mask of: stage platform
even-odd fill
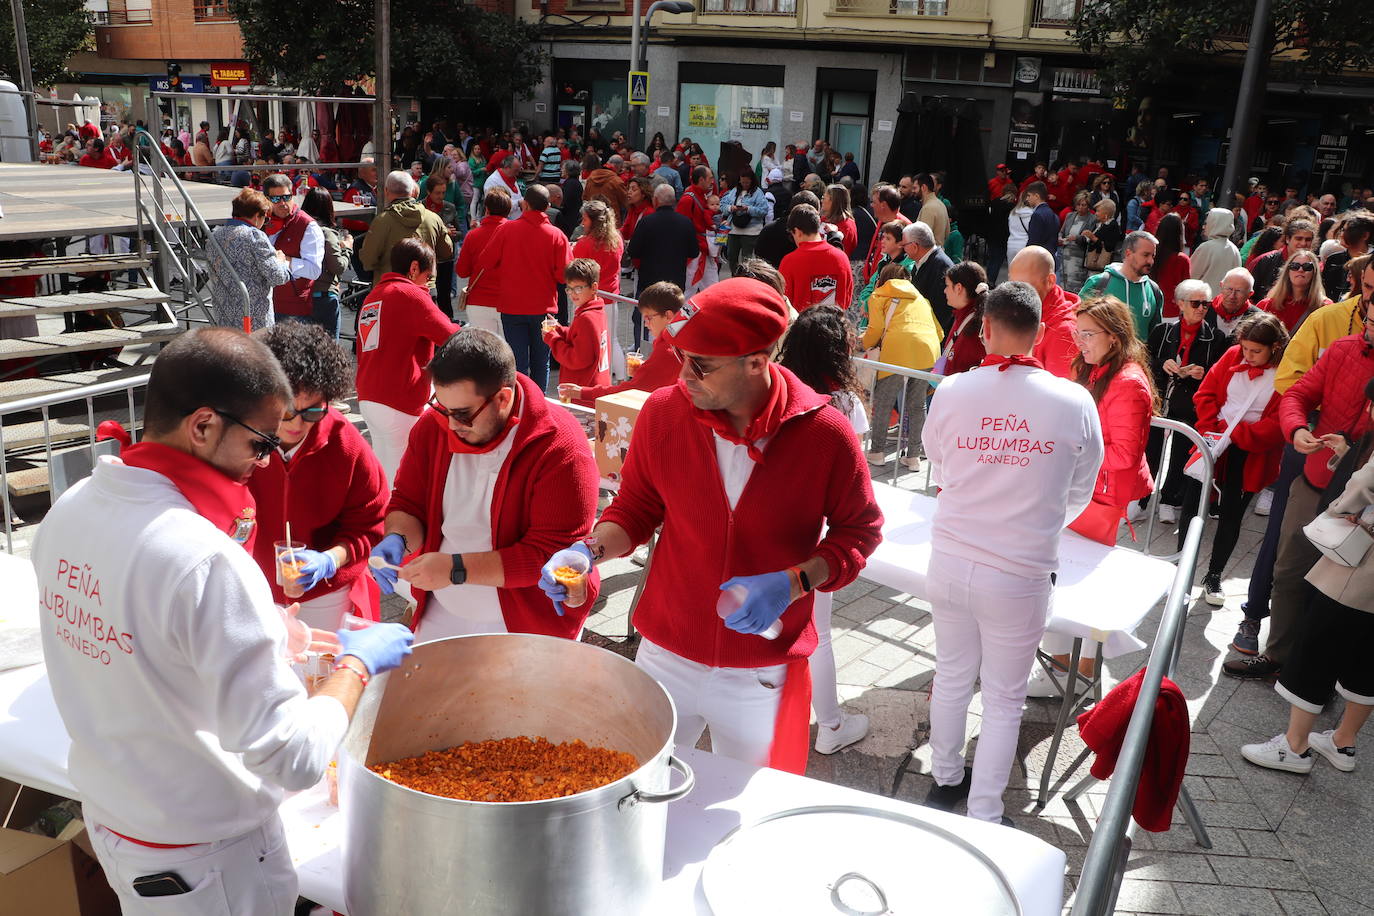
[[[0,221],[0,241],[96,235],[110,233],[135,232],[136,223],[132,173],[76,166],[23,163],[0,163],[0,206],[4,214]],[[240,189],[183,179],[183,183],[196,206],[209,224],[217,225],[230,219],[230,202]],[[356,216],[370,214],[373,208],[359,208],[335,201],[336,216]],[[181,200],[169,181],[165,182],[170,199]]]

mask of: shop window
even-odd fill
[[[774,141],[781,147],[785,140],[783,89],[779,87],[682,82],[680,86],[680,111],[678,138],[686,136],[701,146],[709,162],[716,163],[721,143],[736,140],[756,159],[767,142]]]
[[[705,0],[704,12],[709,13],[770,14],[785,15],[792,15],[796,12],[795,0]]]

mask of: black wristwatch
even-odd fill
[[[461,554],[452,554],[452,566],[450,574],[450,582],[454,585],[460,585],[465,583],[467,578],[467,571]]]

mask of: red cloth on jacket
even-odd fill
[[[828,301],[843,310],[849,307],[853,294],[853,271],[845,254],[824,240],[804,241],[793,251],[783,257],[779,269],[785,283],[785,295],[799,313],[815,304]]]
[[[577,309],[569,326],[557,326],[544,337],[560,366],[559,382],[582,386],[608,386],[610,382],[608,334],[605,301],[598,298]],[[593,401],[584,397],[575,401],[584,406],[593,406]]]
[[[275,602],[284,605],[355,587],[360,581],[367,589],[367,562],[370,551],[384,534],[383,523],[389,496],[385,474],[378,459],[357,428],[331,407],[320,421],[311,426],[289,462],[273,451],[267,466],[256,469],[247,484],[256,501],[260,534],[252,552],[269,583]],[[286,539],[286,522],[290,522],[292,539],[305,543],[309,549],[323,551],[337,545],[346,548],[347,559],[332,579],[321,582],[299,599],[288,598],[276,583],[276,563],[272,542]],[[359,590],[355,595],[354,605],[370,619],[377,618],[369,591]]]
[[[596,261],[600,270],[600,276],[597,284],[599,291],[615,295],[620,295],[620,279],[621,261],[624,248],[623,241],[621,246],[613,250],[608,250],[596,244],[590,236],[584,234],[572,248],[572,258],[587,258]]]
[[[1272,297],[1267,297],[1257,303],[1257,307],[1278,317],[1291,336],[1300,321],[1307,313],[1307,305],[1305,301],[1292,299],[1281,305],[1274,303]],[[1321,302],[1322,306],[1331,304],[1331,300],[1324,297]]]
[[[464,236],[455,267],[456,275],[468,279],[467,304],[497,307],[500,301],[500,290],[496,271],[480,271],[477,267],[480,256],[495,235],[508,221],[507,217],[489,214]]]
[[[1364,388],[1374,375],[1374,347],[1367,343],[1361,333],[1337,339],[1282,397],[1279,407],[1279,420],[1285,440],[1291,441],[1296,430],[1307,425],[1308,414],[1320,409],[1313,435],[1318,436],[1341,431],[1353,443],[1370,427],[1369,405],[1364,396]],[[1305,458],[1304,476],[1315,488],[1324,489],[1334,473],[1327,465],[1332,453],[1323,447]]]
[[[1123,508],[1153,492],[1153,481],[1146,459],[1145,452],[1153,410],[1153,402],[1148,371],[1134,362],[1127,362],[1111,380],[1097,405],[1104,443],[1104,457],[1094,490],[1094,500]],[[1088,386],[1091,390],[1096,372],[1090,373]]]
[[[1178,318],[1180,314],[1175,298],[1175,289],[1178,283],[1190,278],[1191,261],[1189,256],[1181,253],[1176,253],[1163,264],[1159,266],[1156,279],[1163,295],[1163,318]]]
[[[518,375],[520,420],[510,434],[517,438],[497,477],[492,504],[492,544],[501,557],[506,585],[496,591],[508,631],[573,638],[581,628],[599,592],[600,579],[594,568],[588,579],[588,600],[579,608],[568,608],[561,618],[538,586],[541,569],[550,556],[590,533],[596,509],[598,472],[581,425],[565,410],[550,407],[539,388],[526,376]],[[388,511],[402,511],[421,520],[426,536],[416,553],[437,552],[443,539],[444,491],[454,453],[450,451],[447,428],[424,417],[413,428],[396,477]],[[427,605],[428,593],[415,590],[418,604],[412,625],[417,627]]]
[[[857,226],[852,216],[835,224],[841,235],[843,251],[847,259],[852,256],[857,246]]]
[[[431,385],[426,368],[436,348],[459,330],[435,305],[426,288],[413,283],[403,274],[386,273],[367,296],[359,312],[356,388],[359,399],[379,403],[413,416],[420,415],[430,395]]]
[[[498,307],[503,314],[518,315],[541,315],[557,312],[557,287],[564,282],[564,271],[572,257],[567,237],[548,221],[547,213],[530,210],[522,214],[519,219],[511,220],[493,237],[477,260],[477,270],[490,271],[498,283],[499,297]]]
[[[1146,831],[1163,832],[1169,830],[1174,806],[1183,782],[1190,748],[1190,722],[1185,696],[1175,683],[1165,677],[1161,683],[1142,766],[1133,812],[1135,821]],[[1097,754],[1090,773],[1099,780],[1106,780],[1114,771],[1143,682],[1145,672],[1143,668],[1108,692],[1099,703],[1077,718],[1082,741]]]
[[[584,399],[593,403],[597,398],[616,393],[629,390],[655,391],[663,387],[674,385],[681,371],[682,363],[672,346],[662,343],[654,347],[638,370],[628,379],[618,384],[584,387],[583,392]]]
[[[712,432],[693,416],[691,401],[674,385],[652,393],[635,424],[619,494],[601,518],[622,526],[634,544],[644,543],[660,524],[664,525],[652,568],[634,615],[634,623],[647,640],[692,661],[714,667],[754,667],[778,664],[810,656],[818,640],[812,621],[812,594],[797,600],[782,614],[782,633],[771,641],[727,629],[715,613],[720,584],[732,577],[777,572],[819,554],[827,560],[831,578],[812,585],[831,592],[854,580],[881,539],[882,516],[873,496],[870,476],[847,418],[788,371],[779,367],[789,391],[782,420],[732,512],[724,492]]]
[[[1079,352],[1073,336],[1076,329],[1076,313],[1079,297],[1054,284],[1042,301],[1042,321],[1045,327],[1043,336],[1031,352],[1051,374],[1071,380],[1075,377],[1072,365],[1073,359]]]
[[[1268,401],[1259,420],[1254,422],[1239,422],[1231,434],[1232,443],[1249,454],[1244,466],[1243,487],[1246,492],[1256,493],[1273,483],[1279,476],[1284,441],[1278,418],[1278,410],[1281,397],[1276,391]],[[1193,399],[1197,414],[1195,427],[1199,433],[1221,432],[1227,427],[1218,414],[1227,401],[1228,386],[1235,372],[1244,362],[1239,344],[1228,349],[1208,371],[1199,385]],[[1224,474],[1226,453],[1222,453],[1220,474]]]
[[[987,354],[980,334],[962,334],[957,332],[963,321],[967,309],[962,309],[954,313],[951,335],[946,342],[949,351],[944,368],[944,375],[954,375],[979,366]]]

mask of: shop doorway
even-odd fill
[[[874,91],[851,87],[822,89],[820,95],[821,110],[819,123],[825,126],[824,138],[830,146],[842,156],[852,153],[864,183],[870,182],[869,171],[870,127],[873,113]],[[822,75],[831,76],[823,68]]]
[[[861,176],[867,176],[867,156],[870,119],[866,116],[842,115],[831,115],[827,137],[831,147],[843,154],[852,152]]]

